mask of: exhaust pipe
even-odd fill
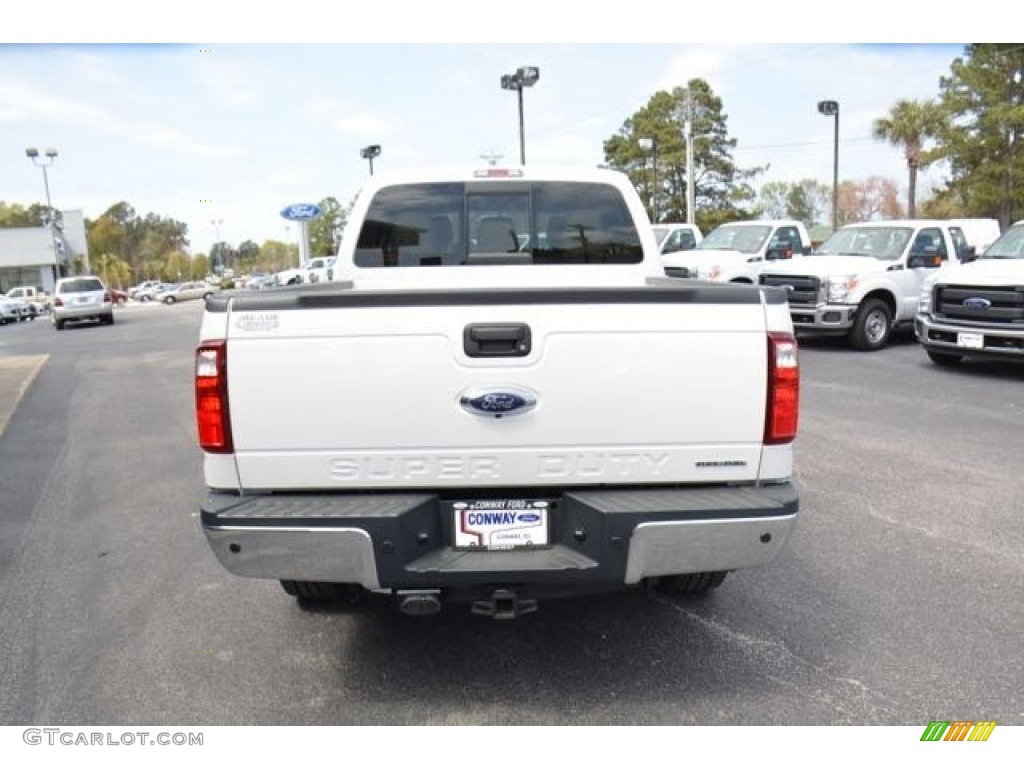
[[[399,610],[406,615],[419,616],[432,615],[438,613],[441,609],[441,601],[437,592],[418,592],[403,594],[399,606]]]

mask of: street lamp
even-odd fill
[[[55,212],[52,206],[48,182],[47,168],[52,166],[59,152],[53,148],[48,148],[43,152],[48,161],[40,159],[38,148],[26,148],[26,155],[36,166],[42,168],[47,202],[48,216],[48,226],[50,230],[52,245],[54,252],[54,287],[61,276],[59,249],[55,229]]]
[[[373,159],[377,157],[381,154],[382,149],[380,145],[370,145],[361,149],[360,152],[361,157],[369,161],[369,170],[371,177],[373,174]]]
[[[837,204],[838,200],[837,194],[838,188],[838,153],[839,131],[839,102],[832,100],[824,100],[817,103],[818,112],[825,116],[834,116],[834,157],[833,180],[832,219],[833,232],[838,228],[838,208]]]
[[[213,272],[219,276],[222,274],[225,266],[224,253],[224,249],[221,240],[220,228],[223,223],[223,219],[214,219],[210,222],[215,230],[215,241],[214,245],[217,249],[216,261],[220,261],[220,272],[218,273],[216,268],[217,264],[213,263]],[[213,256],[213,248],[211,248],[211,256]]]
[[[501,76],[501,88],[507,90],[515,90],[518,94],[519,130],[520,144],[520,163],[525,166],[525,139],[523,105],[523,88],[534,86],[539,79],[539,68],[534,66],[524,66],[517,69],[515,73]]]
[[[657,143],[655,137],[640,137],[637,144],[645,151],[650,151],[652,155],[653,181],[652,184],[653,190],[649,195],[649,205],[652,223],[657,223],[658,219],[658,179],[657,156]]]

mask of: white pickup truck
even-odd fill
[[[776,263],[764,268],[759,275],[760,285],[782,287],[787,291],[794,326],[799,331],[845,335],[854,349],[873,351],[886,347],[895,326],[913,323],[926,275],[956,258],[959,250],[952,229],[963,239],[959,229],[942,220],[898,220],[851,224],[836,230],[812,255],[784,264]]]
[[[695,224],[665,222],[653,226],[654,233],[662,254],[676,253],[682,251],[688,251],[696,248],[703,238],[702,230]]]
[[[360,193],[340,246],[334,281],[263,293],[237,293],[208,299],[195,359],[197,418],[207,492],[199,502],[203,529],[218,560],[235,575],[275,579],[303,605],[326,599],[348,606],[381,597],[410,614],[434,613],[445,603],[469,603],[474,613],[507,619],[535,609],[539,598],[651,586],[692,594],[716,587],[730,570],[766,564],[782,550],[796,522],[798,501],[792,473],[799,381],[797,350],[783,290],[667,279],[642,203],[624,174],[600,169],[567,170],[532,167],[377,174]],[[281,393],[298,387],[312,408],[279,408]]]
[[[21,319],[33,319],[49,310],[51,301],[49,296],[33,286],[20,286],[11,289],[6,294],[6,298],[19,306],[21,314]]]
[[[304,282],[314,283],[332,280],[336,257],[331,257],[325,258],[320,257],[311,259],[305,267]]]
[[[980,258],[963,265],[952,264],[929,276],[921,293],[918,314],[915,320],[915,333],[933,362],[939,365],[956,365],[966,356],[1024,361],[1024,220],[1010,228],[984,251]]]
[[[757,283],[759,272],[770,262],[789,259],[811,252],[811,240],[808,232],[801,222],[793,220],[753,220],[726,223],[715,228],[692,250],[662,256],[668,276],[693,278],[720,282]]]

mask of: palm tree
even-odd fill
[[[918,170],[925,169],[935,158],[922,147],[925,140],[936,136],[942,127],[943,113],[937,103],[931,100],[900,100],[892,107],[888,116],[875,120],[873,127],[873,134],[876,139],[885,141],[904,150],[909,172],[908,217],[915,218],[916,212],[916,184]]]

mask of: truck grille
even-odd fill
[[[935,314],[952,320],[960,320],[993,325],[1015,325],[1024,326],[1024,287],[997,286],[993,287],[954,285],[936,285],[933,297],[933,306]]]
[[[805,306],[812,307],[818,305],[821,284],[819,277],[809,276],[781,275],[763,274],[758,278],[761,285],[776,287],[782,287],[786,289],[790,306]]]

